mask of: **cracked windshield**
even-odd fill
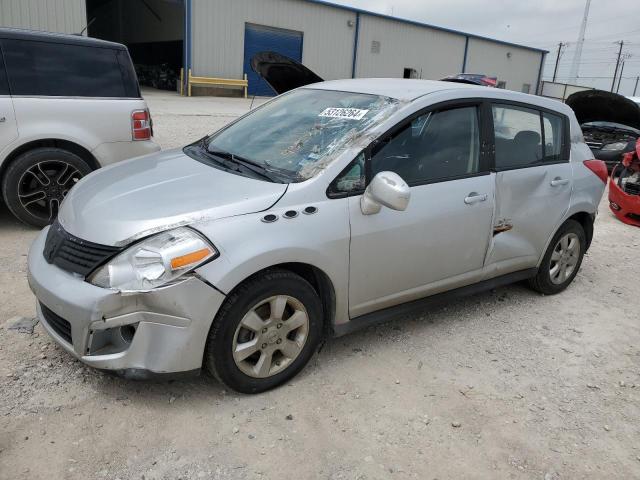
[[[397,100],[380,96],[334,91],[301,89],[285,95],[271,102],[235,124],[208,139],[207,148],[211,154],[232,155],[238,159],[256,164],[294,183],[310,178],[334,158],[337,153],[371,127],[395,111],[398,104]]]

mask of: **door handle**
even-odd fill
[[[4,123],[6,121],[6,117],[0,117],[0,123]]]
[[[485,194],[479,194],[476,192],[472,192],[464,199],[464,203],[468,205],[474,204],[480,202],[486,201],[489,195]]]
[[[557,186],[566,185],[569,183],[569,179],[563,179],[559,177],[557,177],[551,181],[550,184],[550,185],[554,187]]]

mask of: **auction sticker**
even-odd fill
[[[356,120],[360,120],[366,115],[369,110],[367,109],[345,108],[331,107],[322,111],[319,115],[321,117],[339,118]]]

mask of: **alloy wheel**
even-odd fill
[[[78,169],[65,161],[57,160],[41,161],[31,167],[22,174],[18,186],[18,197],[23,208],[33,216],[51,222],[57,215],[60,204],[70,189],[83,175]]]
[[[251,308],[242,319],[235,331],[232,348],[234,362],[239,369],[247,375],[256,378],[265,378],[273,376],[287,368],[301,354],[309,333],[309,316],[302,302],[293,297],[285,295],[276,295],[263,300]]]
[[[580,241],[578,237],[575,233],[567,233],[560,238],[554,248],[550,261],[549,271],[551,282],[557,285],[563,283],[572,276],[579,262],[581,250]]]

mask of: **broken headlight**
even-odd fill
[[[601,150],[604,151],[619,151],[623,150],[627,147],[628,143],[629,142],[614,142],[616,143],[612,143],[604,145]]]
[[[133,245],[112,259],[93,273],[87,280],[97,286],[125,291],[144,291],[176,282],[182,275],[190,271],[207,261],[218,256],[218,251],[202,235],[189,228],[181,227],[176,229],[160,233]]]

